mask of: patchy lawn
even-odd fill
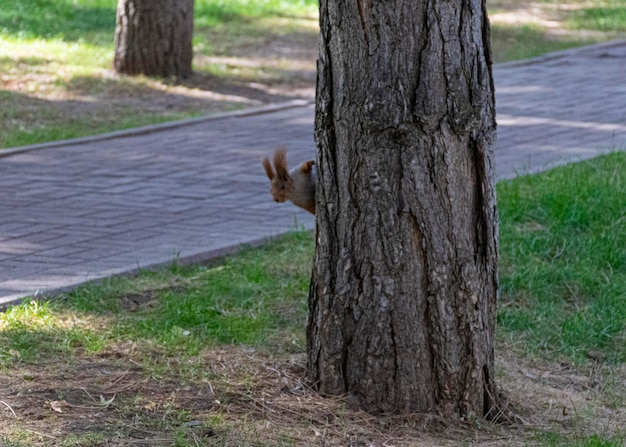
[[[323,397],[310,390],[305,377],[305,334],[308,286],[314,241],[311,232],[292,233],[258,249],[249,249],[210,264],[168,268],[130,278],[112,278],[46,302],[26,302],[0,315],[0,446],[35,446],[345,446],[406,447],[471,446],[622,447],[626,439],[626,314],[623,309],[626,286],[626,228],[623,224],[626,207],[626,153],[614,154],[499,183],[498,194],[501,222],[501,293],[496,357],[497,383],[504,394],[503,423],[495,425],[479,419],[445,420],[435,415],[371,416],[355,408],[349,398]]]

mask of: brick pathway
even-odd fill
[[[258,160],[280,145],[287,145],[291,162],[314,157],[312,105],[271,106],[270,111],[229,115],[143,130],[10,151],[0,161],[0,305],[32,294],[60,291],[94,279],[160,265],[176,259],[186,262],[205,260],[237,249],[242,243],[259,244],[266,238],[299,227],[313,228],[314,218],[288,204],[274,204],[268,194],[268,182]],[[495,66],[499,131],[496,153],[497,176],[504,178],[595,155],[613,148],[626,148],[626,42],[615,42],[560,53],[530,61]]]

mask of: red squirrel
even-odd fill
[[[270,192],[274,200],[281,203],[289,200],[295,205],[315,215],[315,193],[317,180],[317,176],[314,167],[315,162],[313,160],[305,161],[290,171],[289,172],[286,157],[287,148],[280,148],[275,151],[273,160],[274,166],[273,168],[269,158],[265,157],[261,160],[266,173],[270,181]]]

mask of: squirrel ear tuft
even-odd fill
[[[267,176],[271,181],[276,175],[271,165],[270,160],[266,157],[265,156],[262,160],[262,164],[265,170]]]
[[[315,163],[315,161],[313,160],[308,160],[310,161],[303,162],[300,166],[300,172],[303,174],[307,174],[311,173],[313,166]]]
[[[288,166],[287,164],[286,155],[287,149],[283,147],[276,150],[274,154],[274,165],[277,174],[281,179],[285,179],[289,178]]]

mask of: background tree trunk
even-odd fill
[[[496,122],[488,22],[484,0],[462,0],[419,2],[412,0],[320,0],[321,38],[317,89],[316,138],[319,173],[317,215],[318,237],[309,300],[310,313],[307,330],[308,376],[322,394],[350,394],[369,412],[412,412],[437,411],[445,415],[494,416],[496,393],[494,381],[494,341],[497,287],[497,220],[493,158]]]
[[[114,68],[119,73],[134,75],[139,74],[166,77],[170,76],[185,77],[191,74],[193,21],[194,0],[118,0],[116,26]]]

